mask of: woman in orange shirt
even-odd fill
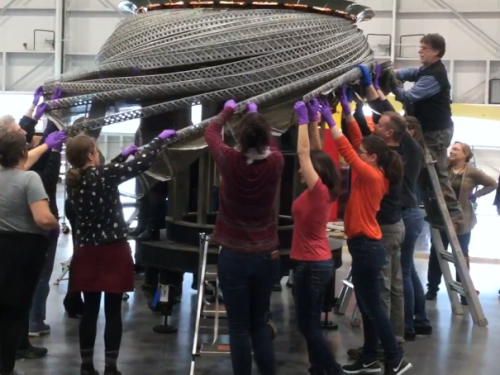
[[[374,136],[364,138],[356,152],[341,131],[335,124],[328,102],[324,99],[319,107],[324,120],[328,123],[332,137],[335,141],[340,153],[356,174],[356,179],[352,185],[344,217],[345,232],[348,238],[347,243],[352,259],[352,280],[358,306],[362,314],[364,334],[365,339],[362,358],[351,365],[342,366],[345,374],[372,374],[381,373],[381,366],[379,362],[377,350],[379,339],[384,349],[386,358],[385,365],[385,375],[402,375],[413,367],[403,356],[389,319],[382,306],[380,291],[383,280],[381,271],[385,261],[385,249],[381,241],[381,231],[376,219],[376,215],[383,197],[388,191],[389,183],[398,183],[403,177],[403,164],[398,154],[390,149],[381,138]],[[357,127],[355,120],[351,117],[348,127]]]

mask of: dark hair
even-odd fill
[[[399,154],[396,152],[390,149],[386,142],[379,137],[372,135],[363,139],[362,144],[366,150],[367,154],[375,154],[377,157],[377,165],[384,170],[384,174],[391,184],[398,184],[401,182],[403,175],[403,163]]]
[[[407,123],[407,126],[408,130],[413,130],[413,137],[422,148],[423,149],[425,149],[425,141],[423,133],[420,122],[419,123],[418,119],[412,116],[405,116],[405,119]]]
[[[389,126],[392,131],[393,129],[393,140],[396,142],[400,142],[404,134],[407,130],[407,122],[404,117],[397,113],[392,111],[387,111],[382,114],[382,116],[386,116],[390,119]]]
[[[271,128],[264,116],[258,113],[247,113],[242,118],[237,134],[237,140],[241,148],[241,153],[247,153],[250,149],[254,149],[259,153],[263,153],[270,143],[271,137]]]
[[[27,149],[26,139],[24,135],[19,132],[9,132],[0,137],[0,165],[6,168],[14,168],[26,157]]]
[[[445,55],[446,49],[446,42],[444,38],[439,34],[435,33],[431,34],[428,34],[423,37],[420,41],[422,43],[427,45],[432,48],[432,50],[438,52],[437,57],[441,58]]]
[[[335,165],[331,157],[325,152],[321,150],[311,150],[310,155],[312,164],[316,172],[322,180],[323,184],[327,186],[329,190],[330,198],[332,202],[336,200],[340,191],[340,174]]]
[[[67,143],[66,150],[66,160],[73,166],[67,171],[66,180],[67,185],[74,188],[78,186],[81,175],[81,171],[87,163],[87,159],[89,154],[95,151],[96,145],[96,140],[93,138],[82,134],[70,139]]]

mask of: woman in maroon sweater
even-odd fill
[[[232,148],[227,146],[222,139],[223,126],[231,117],[237,105],[235,101],[231,100],[225,104],[224,109],[209,126],[205,133],[205,138],[216,164],[221,177],[220,188],[220,205],[213,236],[213,241],[222,247],[219,257],[218,266],[219,280],[228,316],[228,320],[233,373],[237,375],[252,375],[252,348],[260,373],[264,375],[272,375],[276,374],[274,352],[271,337],[267,328],[266,318],[275,277],[279,266],[279,254],[276,250],[278,243],[275,203],[284,163],[280,150],[272,144],[271,128],[263,116],[257,113],[257,105],[252,103],[247,106],[248,112],[242,119],[237,134],[238,147]]]

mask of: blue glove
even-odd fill
[[[364,87],[368,87],[372,85],[373,85],[372,79],[372,75],[370,71],[366,66],[362,65],[360,65],[356,66],[360,69],[362,75],[361,80],[361,85]]]

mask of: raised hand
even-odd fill
[[[62,89],[58,88],[55,88],[54,92],[53,90],[53,96],[52,94],[51,100],[57,100],[61,98],[64,93],[63,93]]]
[[[476,195],[472,193],[470,193],[468,197],[468,199],[471,203],[475,203],[477,199]]]
[[[224,106],[224,109],[229,109],[227,108],[234,110],[236,109],[237,105],[236,101],[235,101],[231,99],[232,100],[227,101]]]
[[[318,121],[318,117],[319,107],[320,105],[318,100],[317,99],[313,99],[309,101],[306,104],[307,109],[309,118],[309,122],[316,122]]]
[[[134,145],[130,145],[132,146],[129,146],[124,150],[121,152],[122,157],[125,159],[126,159],[131,155],[135,154],[138,150],[138,147]]]
[[[247,112],[250,113],[257,113],[258,111],[258,107],[256,103],[252,103],[252,102],[247,104]]]
[[[299,101],[295,103],[294,108],[295,111],[297,115],[298,120],[298,124],[301,125],[308,124],[309,122],[308,111],[303,101]]]
[[[361,84],[363,87],[367,87],[372,85],[373,84],[372,80],[372,76],[370,71],[366,66],[362,65],[357,65],[358,69],[360,69],[362,75],[361,80]]]
[[[45,141],[46,144],[48,148],[53,150],[56,151],[61,152],[63,143],[66,139],[67,137],[65,131],[58,131],[52,133],[48,135]]]
[[[44,102],[42,103],[36,107],[36,108],[34,116],[34,120],[39,121],[47,109],[48,107],[47,103]]]
[[[333,119],[332,111],[331,110],[330,105],[326,97],[323,97],[319,99],[319,110],[324,120],[328,124],[330,128],[335,126],[336,125],[334,120]]]
[[[352,114],[348,92],[348,89],[346,85],[342,85],[342,92],[340,98],[340,104],[342,108],[342,111],[344,115],[348,115]]]
[[[374,68],[375,76],[373,81],[373,85],[376,90],[380,90],[380,86],[379,81],[382,73],[382,69],[381,65],[377,62],[375,64],[375,70]]]
[[[163,131],[157,136],[163,141],[168,140],[166,139],[172,138],[177,136],[177,132],[174,130],[168,129]]]
[[[37,106],[44,93],[43,86],[41,86],[37,88],[34,94],[32,105]]]

